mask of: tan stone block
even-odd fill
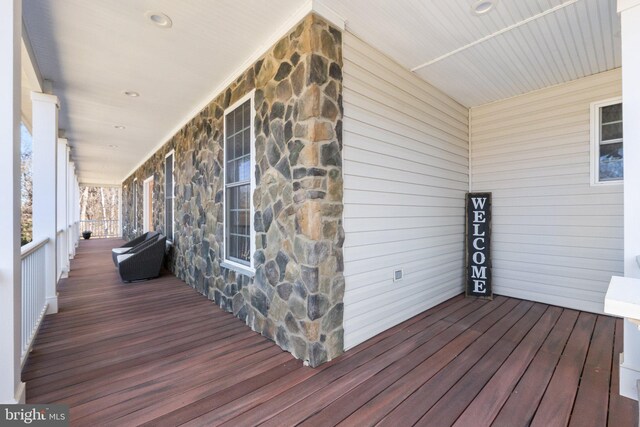
[[[269,309],[269,317],[276,321],[283,321],[288,311],[288,306],[286,302],[275,296],[271,301]]]
[[[301,233],[305,236],[313,240],[320,240],[322,235],[322,225],[321,202],[316,200],[309,200],[304,202],[297,212],[296,214]]]
[[[315,121],[312,126],[309,126],[309,133],[308,138],[312,141],[326,141],[331,140],[334,136],[334,132],[332,123]]]
[[[318,341],[319,337],[320,329],[320,321],[300,321],[300,325],[303,332],[308,341],[315,342],[313,341]]]
[[[287,80],[283,80],[277,85],[276,90],[276,95],[277,99],[283,102],[287,101],[291,98],[292,94],[292,90],[291,83]]]
[[[321,107],[320,109],[321,93],[320,88],[315,84],[311,84],[304,92],[298,101],[299,112],[298,113],[298,120],[302,121],[311,118],[317,117],[320,115]]]
[[[261,87],[265,86],[268,82],[272,80],[275,75],[277,71],[278,65],[273,58],[269,56],[265,58],[261,68],[256,78],[256,86]]]
[[[298,159],[298,164],[308,167],[319,166],[319,153],[318,144],[315,142],[305,142],[304,146],[300,152]]]

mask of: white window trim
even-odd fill
[[[624,178],[619,180],[603,181],[599,181],[599,160],[600,138],[600,108],[615,104],[622,103],[622,97],[615,97],[599,101],[593,102],[590,105],[590,182],[591,186],[620,185],[624,183]],[[623,148],[624,146],[624,134],[623,136]]]
[[[254,100],[255,88],[226,109],[225,110],[223,120],[224,156],[222,172],[223,180],[223,240],[222,251],[223,253],[221,266],[231,269],[245,275],[251,276],[255,276],[254,255],[256,250],[255,243],[255,232],[254,225],[255,209],[253,199],[253,195],[256,187],[255,176],[255,115]],[[250,262],[249,266],[230,260],[226,258],[226,241],[227,231],[226,226],[227,222],[226,189],[226,170],[227,158],[226,141],[227,137],[226,116],[248,100],[250,100],[250,124],[251,122],[250,142],[250,219],[249,223],[250,227]]]
[[[146,178],[143,182],[143,232],[146,232],[150,230],[151,225],[149,222],[148,214],[152,214],[152,212],[147,212],[146,210],[150,201],[151,207],[153,204],[153,194],[148,191],[147,183],[154,181],[154,175],[149,176],[151,177]]]
[[[138,210],[138,196],[137,183],[138,179],[134,178],[132,186],[133,198],[133,207],[134,205],[133,211],[134,215],[133,222],[134,227],[133,231],[134,235],[137,234],[138,230],[137,216]]]
[[[165,160],[164,171],[166,174],[166,159],[172,155],[172,178],[171,199],[173,200],[172,205],[172,214],[171,233],[172,239],[167,239],[167,243],[172,243],[175,238],[175,162],[175,150],[170,150],[165,156]],[[164,204],[166,210],[166,201],[167,197],[166,192],[166,175],[164,181],[165,193],[165,197]],[[165,228],[166,226],[166,213],[165,211]]]

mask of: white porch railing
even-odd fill
[[[48,238],[38,242],[32,242],[22,247],[21,253],[22,275],[22,312],[21,363],[24,364],[26,357],[31,347],[41,322],[47,310],[45,284],[45,269],[46,257],[44,247],[49,240]]]
[[[121,233],[120,229],[119,220],[81,220],[79,223],[79,230],[80,234],[86,231],[92,231],[91,238],[103,238],[120,237]]]

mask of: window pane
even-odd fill
[[[250,178],[249,172],[250,170],[250,160],[248,156],[245,156],[237,161],[238,179],[238,181],[248,181]]]
[[[229,257],[236,258],[238,258],[238,243],[237,245],[238,240],[237,236],[236,236],[231,235],[229,239]]]
[[[615,104],[607,106],[601,108],[601,123],[607,123],[617,121],[622,121],[622,104]]]
[[[600,175],[600,181],[605,181],[618,180],[623,178],[623,147],[622,143],[615,143],[611,144],[600,145],[599,173]]]
[[[238,238],[238,254],[237,258],[241,259],[241,260],[249,262],[250,250],[249,242],[249,238],[247,237],[240,237],[242,238]]]
[[[242,134],[243,154],[248,155],[250,154],[250,144],[251,140],[250,135],[250,128],[248,128],[244,130]]]
[[[174,167],[174,155],[172,154],[165,158],[165,234],[168,240],[173,240],[173,217],[174,203],[173,199],[174,195],[173,171]]]
[[[249,208],[249,185],[245,185],[238,187],[239,197],[239,204],[238,208],[248,210]]]
[[[618,122],[620,123],[606,124],[602,125],[601,141],[606,141],[615,139],[619,139],[623,137],[623,127],[622,122]]]

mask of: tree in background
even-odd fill
[[[82,223],[83,231],[92,231],[92,236],[98,237],[115,236],[119,235],[119,227],[117,223],[119,215],[119,196],[118,188],[110,187],[100,187],[80,186],[80,221],[85,221]]]
[[[23,123],[21,126],[21,245],[24,245],[32,241],[32,226],[33,228],[32,217],[33,187],[32,180],[32,143],[31,136]]]
[[[32,172],[32,153],[30,150],[21,152],[21,244],[24,245],[32,241],[32,209],[33,195]]]

